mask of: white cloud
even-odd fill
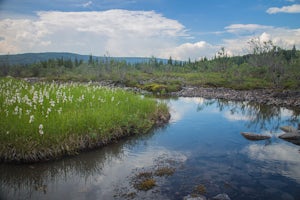
[[[162,50],[164,51],[160,53],[161,58],[162,57],[166,57],[166,58],[170,56],[175,59],[180,60],[187,60],[190,58],[192,61],[196,59],[197,60],[202,59],[200,58],[206,57],[211,58],[216,52],[220,47],[218,46],[214,46],[204,41],[198,41],[200,42],[192,43],[185,43],[178,46]]]
[[[88,2],[82,4],[83,7],[85,8],[90,6],[94,3],[92,1],[88,1]]]
[[[288,6],[284,6],[280,8],[278,7],[272,7],[266,10],[268,11],[265,11],[269,14],[285,13],[300,13],[300,4],[293,4],[295,5]]]
[[[292,29],[254,24],[232,24],[226,27],[220,32],[218,37],[223,36],[222,43],[212,44],[206,41],[201,40],[194,42],[181,42],[192,39],[186,28],[180,22],[165,17],[161,14],[151,11],[106,10],[108,11],[80,12],[70,12],[44,11],[38,12],[36,17],[12,19],[4,19],[0,20],[0,54],[32,52],[47,52],[51,51],[70,52],[85,54],[103,55],[108,52],[112,56],[152,56],[164,58],[171,58],[182,60],[193,60],[205,57],[209,58],[213,57],[220,48],[224,46],[229,55],[241,55],[249,52],[245,51],[248,45],[247,42],[254,37],[268,38],[272,40],[275,44],[285,48],[290,48],[295,44],[298,49],[300,48],[300,29]],[[89,0],[86,5],[91,4]]]
[[[274,28],[271,26],[267,26],[256,24],[231,24],[233,25],[226,26],[225,29],[227,32],[232,33],[242,33],[249,32],[247,33],[251,32],[249,33],[255,32],[260,30],[264,30]]]
[[[86,54],[92,53],[96,55],[101,55],[108,51],[113,56],[148,56],[155,55],[158,49],[164,49],[168,47],[175,46],[178,38],[188,36],[184,26],[175,20],[169,19],[153,11],[108,10],[101,12],[66,12],[50,11],[37,13],[37,19],[5,19],[0,21],[0,29],[1,27],[0,37],[5,39],[0,41],[0,53],[40,52],[49,51],[64,51],[81,53]]]
[[[223,45],[227,50],[231,52],[235,55],[240,55],[244,54],[249,53],[249,46],[248,42],[254,38],[258,38],[262,41],[266,41],[271,40],[276,45],[285,48],[291,49],[294,44],[298,48],[300,48],[300,29],[292,29],[281,27],[266,26],[257,24],[233,24],[224,28],[227,32],[236,36],[231,39],[223,39]]]

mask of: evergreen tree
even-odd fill
[[[88,63],[89,65],[93,65],[93,56],[91,54],[89,57]]]
[[[167,64],[172,65],[173,65],[173,61],[171,55],[168,60]]]

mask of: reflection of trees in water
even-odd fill
[[[91,180],[95,177],[101,175],[103,172],[103,168],[115,160],[121,160],[125,158],[126,154],[123,149],[129,149],[141,142],[146,141],[155,133],[152,131],[147,134],[133,136],[128,139],[121,140],[114,144],[111,144],[98,150],[90,152],[83,152],[76,156],[66,158],[61,160],[42,163],[38,163],[30,165],[28,164],[0,164],[0,199],[5,198],[1,195],[10,196],[15,196],[19,197],[20,195],[26,199],[30,199],[33,193],[37,191],[43,193],[47,193],[47,184],[52,184],[54,183],[74,181],[78,183],[82,179],[86,181]],[[74,180],[78,176],[80,180]]]
[[[210,100],[206,100],[203,104],[199,104],[197,110],[200,111],[204,109],[208,106],[216,105],[220,112],[227,110],[229,110],[231,115],[239,115],[243,116],[248,119],[247,124],[248,127],[257,127],[261,129],[267,129],[268,125],[272,125],[272,130],[278,130],[283,124],[287,125],[296,126],[300,122],[299,118],[300,114],[300,109],[286,109],[281,107],[275,106],[266,105],[250,102],[234,102],[221,99],[212,99]]]

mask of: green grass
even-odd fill
[[[0,99],[0,160],[7,162],[13,161],[20,162],[31,162],[56,158],[68,154],[76,154],[81,150],[93,148],[104,145],[114,140],[131,134],[146,133],[154,126],[158,119],[165,121],[168,119],[168,110],[165,104],[158,103],[154,100],[149,98],[144,98],[138,95],[119,89],[115,89],[98,86],[91,83],[87,84],[73,83],[62,84],[52,83],[44,83],[30,84],[24,81],[10,78],[4,78],[0,80],[0,88],[1,92]]]

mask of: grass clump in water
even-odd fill
[[[155,179],[151,178],[143,180],[142,181],[135,184],[135,188],[139,190],[147,191],[151,189],[156,186],[156,182]]]
[[[57,158],[62,156],[75,154],[82,150],[95,148],[106,144],[112,141],[131,134],[147,133],[154,125],[168,122],[169,116],[168,109],[166,105],[149,98],[144,98],[138,95],[118,89],[104,87],[90,83],[89,84],[73,83],[62,84],[52,83],[42,83],[30,84],[24,81],[11,78],[1,78],[0,83],[0,161],[9,162],[33,162]]]

